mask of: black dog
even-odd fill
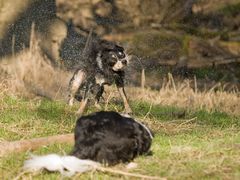
[[[95,100],[95,105],[99,108],[99,101],[104,91],[104,85],[110,85],[115,83],[121,96],[123,100],[126,113],[131,113],[132,111],[129,105],[124,88],[124,68],[128,63],[129,57],[124,51],[123,47],[119,46],[114,43],[102,40],[94,40],[89,43],[87,47],[83,53],[82,57],[79,61],[78,67],[70,81],[69,86],[69,105],[73,105],[74,99],[76,99],[82,102],[78,111],[78,114],[82,114],[88,101],[92,95]]]
[[[100,112],[94,113],[87,116],[83,116],[78,119],[75,129],[75,144],[71,155],[64,156],[60,156],[56,154],[51,154],[43,156],[33,156],[24,163],[24,169],[28,171],[37,171],[42,169],[46,169],[50,171],[58,171],[65,175],[71,176],[77,172],[84,172],[95,169],[103,164],[106,165],[114,165],[118,163],[122,163],[131,161],[137,156],[149,152],[153,137],[149,129],[144,125],[134,120],[134,119],[123,116],[115,112],[106,112],[102,111]]]
[[[152,139],[152,135],[149,129],[144,125],[138,122],[131,118],[125,117],[115,112],[106,112],[102,111],[86,116],[80,117],[77,122],[75,129],[75,145],[72,154],[73,155],[81,159],[88,159],[109,165],[113,165],[122,162],[127,162],[132,160],[138,155],[148,152],[150,148]]]

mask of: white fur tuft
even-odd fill
[[[24,166],[24,170],[29,171],[38,171],[43,169],[47,169],[49,171],[58,171],[62,174],[66,176],[71,176],[75,174],[76,173],[81,173],[95,169],[100,165],[99,163],[89,160],[82,160],[77,158],[73,156],[61,156],[54,154],[49,154],[51,155],[39,156],[33,156],[28,160],[25,161]]]
[[[153,139],[153,136],[149,128],[145,125],[139,121],[135,120],[134,121],[142,126],[148,133],[151,139]],[[124,117],[131,118],[131,116],[130,115],[126,113],[124,113],[120,114]]]

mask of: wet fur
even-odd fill
[[[150,130],[143,124],[129,117],[124,116],[114,112],[101,111],[85,116],[80,117],[77,122],[75,128],[75,144],[71,154],[69,155],[60,156],[56,154],[50,154],[42,156],[31,156],[30,159],[26,160],[23,167],[25,171],[38,171],[46,168],[49,171],[59,171],[62,175],[71,176],[75,174],[93,170],[101,166],[100,162],[104,165],[114,165],[120,163],[129,162],[139,155],[149,154],[153,136]]]
[[[125,52],[124,53],[124,48],[108,41],[99,40],[91,42],[83,56],[74,74],[70,81],[69,86],[69,105],[73,104],[74,98],[82,102],[79,109],[78,114],[82,114],[84,110],[87,103],[88,99],[95,99],[95,104],[98,104],[102,95],[104,91],[104,85],[111,85],[115,83],[124,102],[125,110],[128,114],[132,111],[128,103],[124,88],[124,68],[128,62],[128,58]]]
[[[152,140],[152,135],[150,131],[147,127],[131,118],[123,116],[115,112],[106,112],[102,111],[86,116],[80,117],[76,123],[75,132],[75,145],[72,154],[73,155],[81,159],[88,159],[102,163],[110,165],[114,165],[121,162],[128,162],[132,160],[137,156],[149,152]]]

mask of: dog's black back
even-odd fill
[[[89,159],[100,162],[105,164],[112,165],[122,162],[127,162],[133,159],[138,155],[148,152],[151,146],[152,136],[149,130],[144,126],[131,118],[124,117],[119,114],[115,112],[106,112],[102,111],[86,116],[84,116],[78,119],[75,129],[75,144],[74,149],[72,155],[73,155],[81,159]]]

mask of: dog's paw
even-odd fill
[[[128,109],[125,109],[123,113],[125,114],[132,115],[133,112],[132,112],[131,108],[126,108]]]
[[[83,115],[83,111],[78,110],[75,114],[79,117],[81,117]]]
[[[97,108],[95,109],[101,110],[102,108],[99,103],[95,103],[94,106]]]
[[[79,108],[78,111],[77,110],[75,114],[79,117],[81,117],[82,116],[84,112],[84,108]]]
[[[73,98],[72,100],[71,98],[68,102],[69,107],[70,106],[73,106],[74,102]]]

